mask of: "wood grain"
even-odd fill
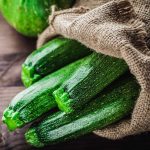
[[[2,117],[2,113],[3,111],[8,105],[11,100],[16,94],[24,89],[22,85],[20,77],[21,65],[24,60],[29,53],[34,49],[35,49],[35,43],[36,39],[31,39],[24,37],[19,34],[7,24],[1,16],[0,17],[0,118]],[[149,149],[150,145],[150,134],[148,133],[144,133],[144,134],[133,136],[128,137],[121,140],[113,141],[103,138],[101,138],[93,134],[90,134],[82,137],[76,140],[56,145],[43,148],[43,149],[48,150],[58,150],[62,149],[69,150],[77,150],[75,149],[82,150],[93,149],[110,150],[114,150],[129,149],[131,144],[135,149],[141,148],[140,149],[144,150]],[[6,127],[4,125],[3,126],[1,121],[0,120],[2,135],[3,133],[4,142],[0,142],[0,150],[32,150],[36,149],[32,147],[25,142],[24,137],[24,133],[28,127],[28,126],[16,131],[16,132],[11,133],[7,131]]]

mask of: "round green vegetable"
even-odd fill
[[[26,36],[34,37],[38,35],[40,33],[47,27],[48,23],[47,19],[49,14],[50,14],[50,8],[52,5],[56,5],[57,7],[63,9],[68,8],[73,5],[74,0],[0,0],[0,9],[4,17],[9,23],[11,25],[19,32]]]

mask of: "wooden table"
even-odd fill
[[[1,118],[3,110],[7,107],[12,98],[20,91],[24,89],[21,82],[20,77],[21,65],[25,58],[35,47],[35,45],[36,39],[32,39],[26,38],[22,36],[19,34],[7,24],[1,16],[0,17],[0,118]],[[71,150],[79,149],[77,150],[92,149],[110,150],[123,149],[127,149],[131,147],[130,145],[136,149],[140,148],[141,149],[143,150],[150,149],[150,134],[148,133],[144,133],[144,134],[133,136],[128,137],[121,140],[113,141],[102,138],[99,137],[93,134],[90,134],[82,137],[76,140],[64,143],[57,145],[44,148],[44,149],[57,150],[62,149],[69,150],[73,149]],[[27,127],[24,128],[12,133],[9,133],[4,125],[2,125],[1,129],[5,141],[0,143],[0,150],[22,150],[29,149],[27,150],[34,149],[34,148],[30,146],[25,142],[24,137],[24,133]],[[2,124],[1,120],[0,124]]]

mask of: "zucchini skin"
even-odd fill
[[[46,75],[55,71],[66,65],[92,53],[89,49],[80,43],[74,40],[72,40],[60,37],[58,37],[50,41],[42,47],[30,54],[25,61],[22,66],[22,80],[25,86],[28,87],[38,80]]]
[[[14,27],[17,31],[26,36],[33,37],[35,37],[45,29],[48,25],[48,17],[51,12],[50,13],[50,8],[52,5],[56,5],[57,6],[61,9],[67,8],[71,7],[74,1],[75,0],[63,0],[61,4],[61,0],[0,0],[0,10],[2,13],[4,17],[8,22],[8,23]]]
[[[3,121],[7,126],[10,131],[14,131],[17,128],[19,128],[36,119],[44,113],[57,106],[53,96],[52,95],[53,91],[56,89],[78,68],[83,60],[79,60],[75,62],[51,74],[47,76],[30,87],[26,89],[14,97],[9,106],[4,112],[3,117]]]
[[[127,65],[123,60],[116,58],[108,56],[98,53],[93,53],[85,59],[85,60],[80,68],[76,70],[74,74],[67,80],[56,90],[53,93],[53,94],[58,105],[59,109],[67,113],[74,111],[89,101],[101,91],[108,85],[128,70],[128,66]]]
[[[80,136],[91,132],[97,129],[101,129],[117,121],[130,114],[130,113],[133,108],[135,101],[139,94],[140,90],[140,88],[136,81],[133,77],[129,76],[124,77],[123,75],[123,77],[116,81],[108,87],[101,93],[100,92],[99,97],[87,104],[81,111],[77,111],[71,114],[67,114],[63,112],[58,112],[52,115],[48,116],[41,122],[37,124],[33,124],[26,133],[25,135],[27,142],[36,147],[42,147],[46,145],[53,144],[76,138]]]

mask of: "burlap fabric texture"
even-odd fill
[[[39,47],[48,40],[58,35],[61,35],[68,38],[77,40],[79,41],[88,47],[98,52],[115,57],[124,59],[127,63],[129,67],[131,72],[136,78],[141,86],[141,91],[139,97],[136,102],[131,118],[122,121],[107,128],[100,130],[94,132],[100,136],[112,139],[117,139],[122,138],[128,135],[138,134],[146,131],[150,131],[150,51],[146,43],[146,40],[150,34],[150,1],[148,0],[86,0],[78,0],[75,6],[77,7],[78,8],[74,8],[62,11],[54,11],[53,9],[53,14],[49,18],[50,25],[39,37],[37,46]],[[85,7],[78,7],[76,6],[87,6]]]

